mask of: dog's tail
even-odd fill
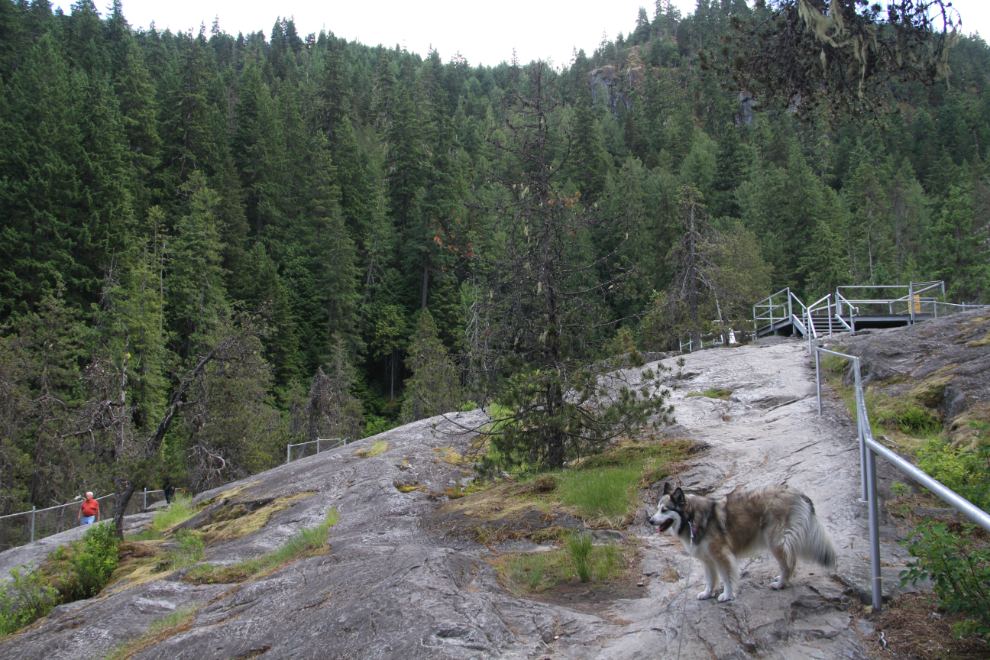
[[[799,523],[803,528],[801,536],[802,541],[801,546],[798,550],[798,554],[804,559],[815,562],[824,567],[835,570],[837,562],[837,552],[833,540],[816,515],[813,503],[808,497],[802,494],[799,519]]]

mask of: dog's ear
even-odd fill
[[[663,493],[664,496],[669,495],[674,490],[670,483],[671,482],[665,482]]]
[[[684,494],[681,488],[677,487],[671,495],[671,501],[674,505],[679,506],[683,506],[686,502]]]

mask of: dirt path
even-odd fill
[[[680,479],[686,491],[721,496],[737,487],[748,489],[786,483],[808,494],[839,549],[839,567],[832,577],[819,567],[800,563],[789,588],[778,592],[768,586],[777,574],[776,561],[765,555],[741,561],[742,577],[739,597],[727,604],[695,599],[704,586],[700,564],[690,559],[679,542],[642,528],[643,570],[650,578],[648,598],[619,602],[612,611],[615,628],[591,643],[558,645],[556,657],[625,659],[655,657],[690,659],[753,657],[782,658],[864,658],[863,639],[873,633],[869,625],[846,612],[859,594],[869,594],[868,511],[859,498],[860,483],[856,431],[841,402],[832,397],[825,400],[823,417],[818,417],[813,363],[803,342],[782,340],[762,346],[752,345],[730,350],[710,350],[686,356],[682,369],[672,357],[663,363],[680,374],[673,397],[678,425],[672,432],[707,443],[711,447]],[[882,544],[887,588],[894,587],[902,562],[902,548],[888,541]],[[733,390],[728,401],[688,395],[711,387]],[[882,538],[896,538],[894,531],[884,528]]]

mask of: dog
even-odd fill
[[[837,555],[833,540],[817,518],[812,501],[802,493],[783,485],[750,492],[733,492],[720,499],[688,495],[667,481],[656,513],[649,520],[661,533],[668,530],[681,541],[690,555],[702,562],[705,571],[706,589],[697,595],[699,600],[711,598],[722,581],[724,588],[718,599],[719,603],[729,601],[737,595],[739,580],[738,557],[756,553],[768,547],[780,566],[780,575],[770,586],[774,589],[783,589],[791,577],[798,557],[813,561],[834,571]]]

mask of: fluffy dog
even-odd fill
[[[700,560],[705,569],[706,587],[697,597],[702,600],[714,596],[721,580],[725,587],[717,599],[721,602],[731,600],[738,592],[739,572],[737,559],[768,547],[780,566],[780,577],[769,586],[774,589],[782,589],[788,583],[798,557],[813,561],[832,570],[836,564],[836,551],[833,541],[816,516],[812,501],[801,492],[782,486],[747,492],[733,492],[718,500],[710,498],[684,494],[680,487],[674,488],[667,482],[657,512],[649,521],[661,532],[668,530],[681,541],[691,556]]]

